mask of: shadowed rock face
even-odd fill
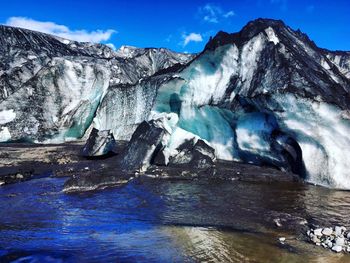
[[[145,171],[151,164],[156,155],[162,146],[162,141],[164,137],[168,133],[164,127],[161,121],[157,120],[153,120],[149,122],[144,121],[138,126],[127,146],[122,158],[120,162],[122,168],[126,170],[136,170]]]
[[[195,142],[192,138],[192,140],[185,141],[185,142],[179,146],[177,150],[179,152],[175,156],[171,156],[169,163],[170,166],[189,166],[194,168],[205,169],[210,168],[213,166],[216,159],[215,150],[202,140],[200,139]]]
[[[108,130],[104,131],[100,131],[94,128],[93,128],[91,132],[87,141],[82,150],[82,156],[87,157],[98,157],[105,156],[109,154],[115,153],[116,143],[116,142],[112,133]]]
[[[145,121],[140,124],[134,133],[126,148],[125,152],[121,158],[121,166],[128,171],[133,170],[146,171],[149,166],[153,164],[161,166],[179,166],[190,167],[193,169],[205,169],[210,168],[213,166],[216,159],[215,150],[204,141],[195,137],[188,139],[177,137],[178,141],[178,146],[173,149],[169,140],[174,134],[172,127],[176,124],[176,120],[173,120],[171,115],[167,115],[147,122]]]

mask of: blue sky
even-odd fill
[[[209,37],[215,35],[217,31],[235,32],[240,30],[248,21],[261,17],[268,18],[281,19],[295,30],[299,28],[310,36],[318,46],[334,50],[350,50],[350,0],[329,1],[319,0],[283,0],[199,1],[183,0],[171,1],[134,1],[130,0],[126,1],[101,0],[97,1],[49,0],[26,1],[12,0],[1,2],[0,23],[17,26],[25,27],[59,35],[76,40],[109,43],[118,48],[122,45],[131,45],[141,47],[166,47],[178,51],[197,52],[202,50]]]

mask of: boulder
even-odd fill
[[[335,226],[334,231],[336,236],[341,236],[342,235],[345,230],[346,232],[346,228],[341,226]]]
[[[154,159],[153,165],[154,164],[158,166],[167,166],[169,162],[169,154],[166,153],[166,147],[164,146],[157,154]]]
[[[324,229],[320,228],[317,228],[319,229],[314,229],[314,234],[319,237],[323,236],[322,235],[322,230]]]
[[[336,245],[332,247],[332,250],[338,253],[342,251],[342,246]]]
[[[177,148],[178,153],[175,155],[170,157],[169,161],[169,165],[176,165],[174,166],[183,165],[187,165],[193,168],[206,169],[212,167],[216,159],[215,154],[215,150],[204,141],[200,139],[196,140],[197,139],[192,139],[186,141]]]
[[[195,136],[186,139],[182,138],[177,138],[181,143],[174,148],[171,145],[171,139],[177,136],[173,131],[173,127],[177,120],[177,114],[175,117],[169,114],[149,121],[143,121],[137,128],[127,146],[125,151],[121,157],[120,164],[123,170],[130,171],[138,171],[145,172],[149,166],[153,164],[159,166],[177,166],[204,169],[212,167],[215,160],[215,150],[204,141]]]
[[[143,121],[137,128],[133,134],[120,161],[121,166],[123,170],[134,170],[145,171],[151,164],[155,158],[157,154],[164,146],[164,140],[170,136],[170,132],[166,128],[163,119],[156,119],[158,120]],[[157,158],[161,160],[161,157]]]
[[[344,246],[345,244],[345,239],[342,237],[337,237],[335,240],[335,244],[339,246]]]
[[[88,139],[81,152],[82,156],[87,157],[100,157],[115,153],[116,143],[113,134],[110,130],[106,130],[100,131],[97,129],[93,128]]]
[[[324,228],[322,232],[323,235],[328,236],[332,235],[333,231],[332,228]]]

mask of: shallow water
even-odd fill
[[[65,178],[42,178],[17,184],[2,186],[0,190],[0,262],[7,262],[189,262],[350,262],[350,256],[343,254],[335,254],[300,240],[301,235],[292,229],[278,230],[272,220],[276,218],[295,218],[305,219],[310,223],[326,226],[337,224],[350,226],[350,192],[338,191],[307,185],[292,183],[251,183],[235,181],[177,181],[146,179],[134,181],[125,186],[91,193],[67,194],[61,192]],[[277,239],[282,236],[287,238],[285,244],[281,244]]]

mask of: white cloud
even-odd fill
[[[104,44],[106,45],[111,48],[111,49],[116,50],[116,48],[114,44],[112,43],[108,43]]]
[[[116,33],[116,31],[111,29],[105,30],[106,31],[100,30],[93,31],[81,30],[72,30],[68,28],[68,27],[64,25],[60,25],[53,22],[44,22],[35,20],[30,18],[22,17],[10,17],[5,24],[11,26],[23,28],[37,31],[54,35],[64,38],[81,42],[90,42],[97,43],[109,40],[113,33]]]
[[[202,36],[200,35],[202,34],[196,33],[191,33],[187,35],[185,34],[183,34],[183,45],[184,47],[191,42],[202,42],[203,40]]]
[[[219,23],[222,18],[228,18],[234,16],[235,14],[233,10],[225,11],[218,5],[207,3],[207,4],[201,7],[200,7],[198,12],[200,16],[205,22],[212,23]]]
[[[230,10],[232,11],[229,11],[223,15],[225,18],[231,17],[235,15],[234,11]]]
[[[204,14],[204,15],[203,19],[208,22],[213,23],[218,23],[218,17],[222,12],[221,8],[218,6],[211,4],[206,4],[205,6],[201,8],[201,9]]]

